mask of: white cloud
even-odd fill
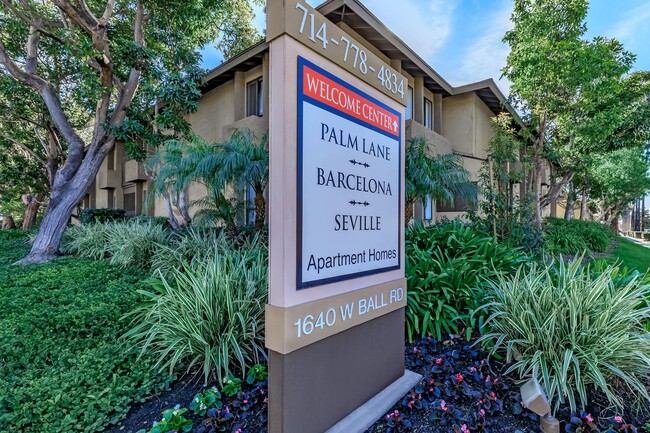
[[[428,0],[427,7],[423,7],[421,1],[411,0],[390,1],[382,0],[368,0],[363,3],[368,9],[394,33],[415,51],[419,55],[427,60],[434,58],[436,54],[445,43],[452,32],[453,15],[460,0]]]
[[[647,43],[648,37],[650,34],[650,0],[624,14],[623,19],[610,28],[606,33],[609,36],[615,38],[624,43],[628,49],[635,50],[635,48],[640,48]]]
[[[454,85],[460,85],[491,78],[497,82],[502,91],[508,93],[511,84],[505,78],[501,78],[501,70],[505,65],[509,47],[501,41],[505,33],[512,28],[513,24],[510,20],[513,8],[512,2],[508,1],[503,3],[502,7],[490,16],[485,17],[486,27],[483,32],[479,32],[475,39],[463,52],[459,68],[450,75],[450,82]]]

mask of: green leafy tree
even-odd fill
[[[650,192],[650,161],[643,147],[628,147],[592,156],[588,166],[588,176],[590,180],[588,194],[596,203],[598,208],[596,215],[598,220],[608,225],[614,224],[622,211],[636,199]]]
[[[406,163],[405,181],[406,185],[406,197],[405,220],[407,224],[413,218],[413,206],[416,201],[423,201],[429,196],[432,200],[452,202],[455,197],[462,197],[470,202],[476,202],[479,188],[471,181],[469,173],[463,168],[461,157],[454,154],[433,155],[429,145],[424,137],[414,137],[407,142],[405,155]]]
[[[618,41],[599,37],[590,42],[582,39],[586,30],[585,21],[588,5],[587,0],[516,0],[512,17],[514,28],[506,33],[504,40],[511,48],[503,73],[512,83],[510,102],[525,113],[524,118],[529,123],[528,152],[532,167],[527,180],[527,190],[533,192],[533,221],[541,226],[542,209],[554,201],[579,170],[584,169],[585,155],[591,152],[609,150],[623,139],[627,141],[647,126],[647,120],[640,123],[629,123],[632,118],[641,119],[639,112],[647,112],[646,92],[635,83],[636,78],[628,77],[634,62],[634,56],[625,50]],[[547,193],[542,193],[542,180],[545,160],[551,165],[551,187]]]
[[[0,0],[4,6],[0,11],[0,73],[13,79],[16,83],[37,93],[45,106],[53,126],[66,145],[65,160],[56,170],[47,208],[31,251],[22,263],[45,261],[56,255],[64,229],[73,210],[86,194],[103,161],[118,140],[124,142],[128,153],[137,157],[144,157],[143,143],[156,147],[172,136],[184,137],[190,129],[183,115],[196,109],[202,72],[198,67],[198,48],[212,41],[222,33],[231,36],[221,41],[224,46],[251,32],[249,2],[245,0],[190,0],[182,2],[155,0],[93,0],[85,1],[55,0],[46,3],[36,0]]]

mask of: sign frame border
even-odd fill
[[[401,227],[402,215],[402,197],[401,182],[402,176],[403,126],[403,118],[401,112],[396,110],[361,90],[353,86],[321,67],[298,55],[297,60],[297,145],[297,186],[296,211],[297,215],[296,228],[296,290],[300,290],[392,271],[401,269],[401,255],[402,233]],[[303,280],[302,264],[303,198],[303,103],[310,103],[315,106],[357,124],[368,128],[390,138],[394,137],[382,130],[333,108],[319,103],[304,95],[303,68],[307,66],[331,80],[389,111],[397,116],[399,120],[399,131],[397,140],[398,146],[398,203],[397,210],[398,216],[396,229],[398,233],[397,265],[365,271],[357,272],[305,282]]]

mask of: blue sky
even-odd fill
[[[509,49],[501,41],[504,33],[513,26],[510,20],[513,4],[511,0],[361,0],[384,24],[406,43],[450,83],[455,86],[466,84],[492,77],[504,93],[508,94],[509,84],[501,75]],[[637,56],[635,70],[650,70],[650,0],[591,0],[587,19],[587,38],[598,36],[615,38],[622,42],[626,48]],[[206,47],[203,53],[203,68],[210,69],[216,67],[223,61],[223,56],[213,47]],[[265,17],[262,8],[256,8],[256,25],[261,31],[265,26]],[[305,0],[314,7],[320,4],[322,0]],[[645,200],[650,208],[650,196]]]
[[[461,85],[492,77],[507,95],[509,83],[499,77],[509,49],[501,41],[504,34],[511,26],[510,17],[512,10],[512,0],[398,0],[361,0],[371,11],[448,81],[453,85]],[[636,69],[650,69],[650,0],[592,0],[587,19],[588,32],[587,37],[601,36],[614,37],[621,41],[626,48],[637,55]],[[210,69],[222,63],[222,56],[211,46],[204,50],[203,68]],[[261,29],[266,25],[262,8],[256,8],[256,26]],[[313,6],[320,4],[322,0],[306,0]]]

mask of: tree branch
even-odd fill
[[[99,25],[106,26],[110,19],[112,15],[115,4],[115,0],[108,0],[107,3],[105,10],[102,16],[99,21]]]
[[[22,70],[9,56],[1,39],[0,40],[0,64],[2,64],[10,75],[20,82],[36,90],[40,95],[43,100],[54,123],[59,131],[69,144],[69,154],[65,165],[61,171],[67,176],[72,176],[80,164],[83,159],[84,149],[85,144],[81,138],[74,129],[67,118],[56,93],[51,83],[37,75],[28,73]]]
[[[47,169],[47,163],[38,155],[31,149],[26,145],[12,137],[4,133],[0,132],[0,137],[4,138],[10,142],[20,150],[27,154],[36,160],[39,164],[43,166],[43,168]]]
[[[44,35],[58,42],[63,43],[63,39],[46,29],[43,25],[50,25],[48,26],[63,28],[63,23],[52,20],[46,20],[40,19],[36,20],[28,16],[17,8],[8,0],[0,0],[1,3],[10,10],[21,20],[26,24],[36,29]],[[26,8],[30,7],[25,2],[21,2],[21,5]]]
[[[36,74],[37,70],[38,50],[39,33],[36,30],[34,26],[30,26],[29,34],[27,44],[27,54],[26,58],[25,69],[28,74]]]
[[[122,122],[126,116],[126,108],[131,102],[139,85],[140,75],[140,71],[137,67],[133,67],[130,72],[128,80],[120,93],[110,125],[115,126]],[[143,27],[146,19],[144,12],[144,6],[138,1],[136,17],[134,28],[134,40],[136,44],[141,47],[144,46],[144,31]]]
[[[547,206],[557,199],[566,184],[572,180],[575,174],[575,171],[571,171],[564,174],[562,179],[557,183],[551,187],[546,195],[541,198],[540,203],[542,208]]]

